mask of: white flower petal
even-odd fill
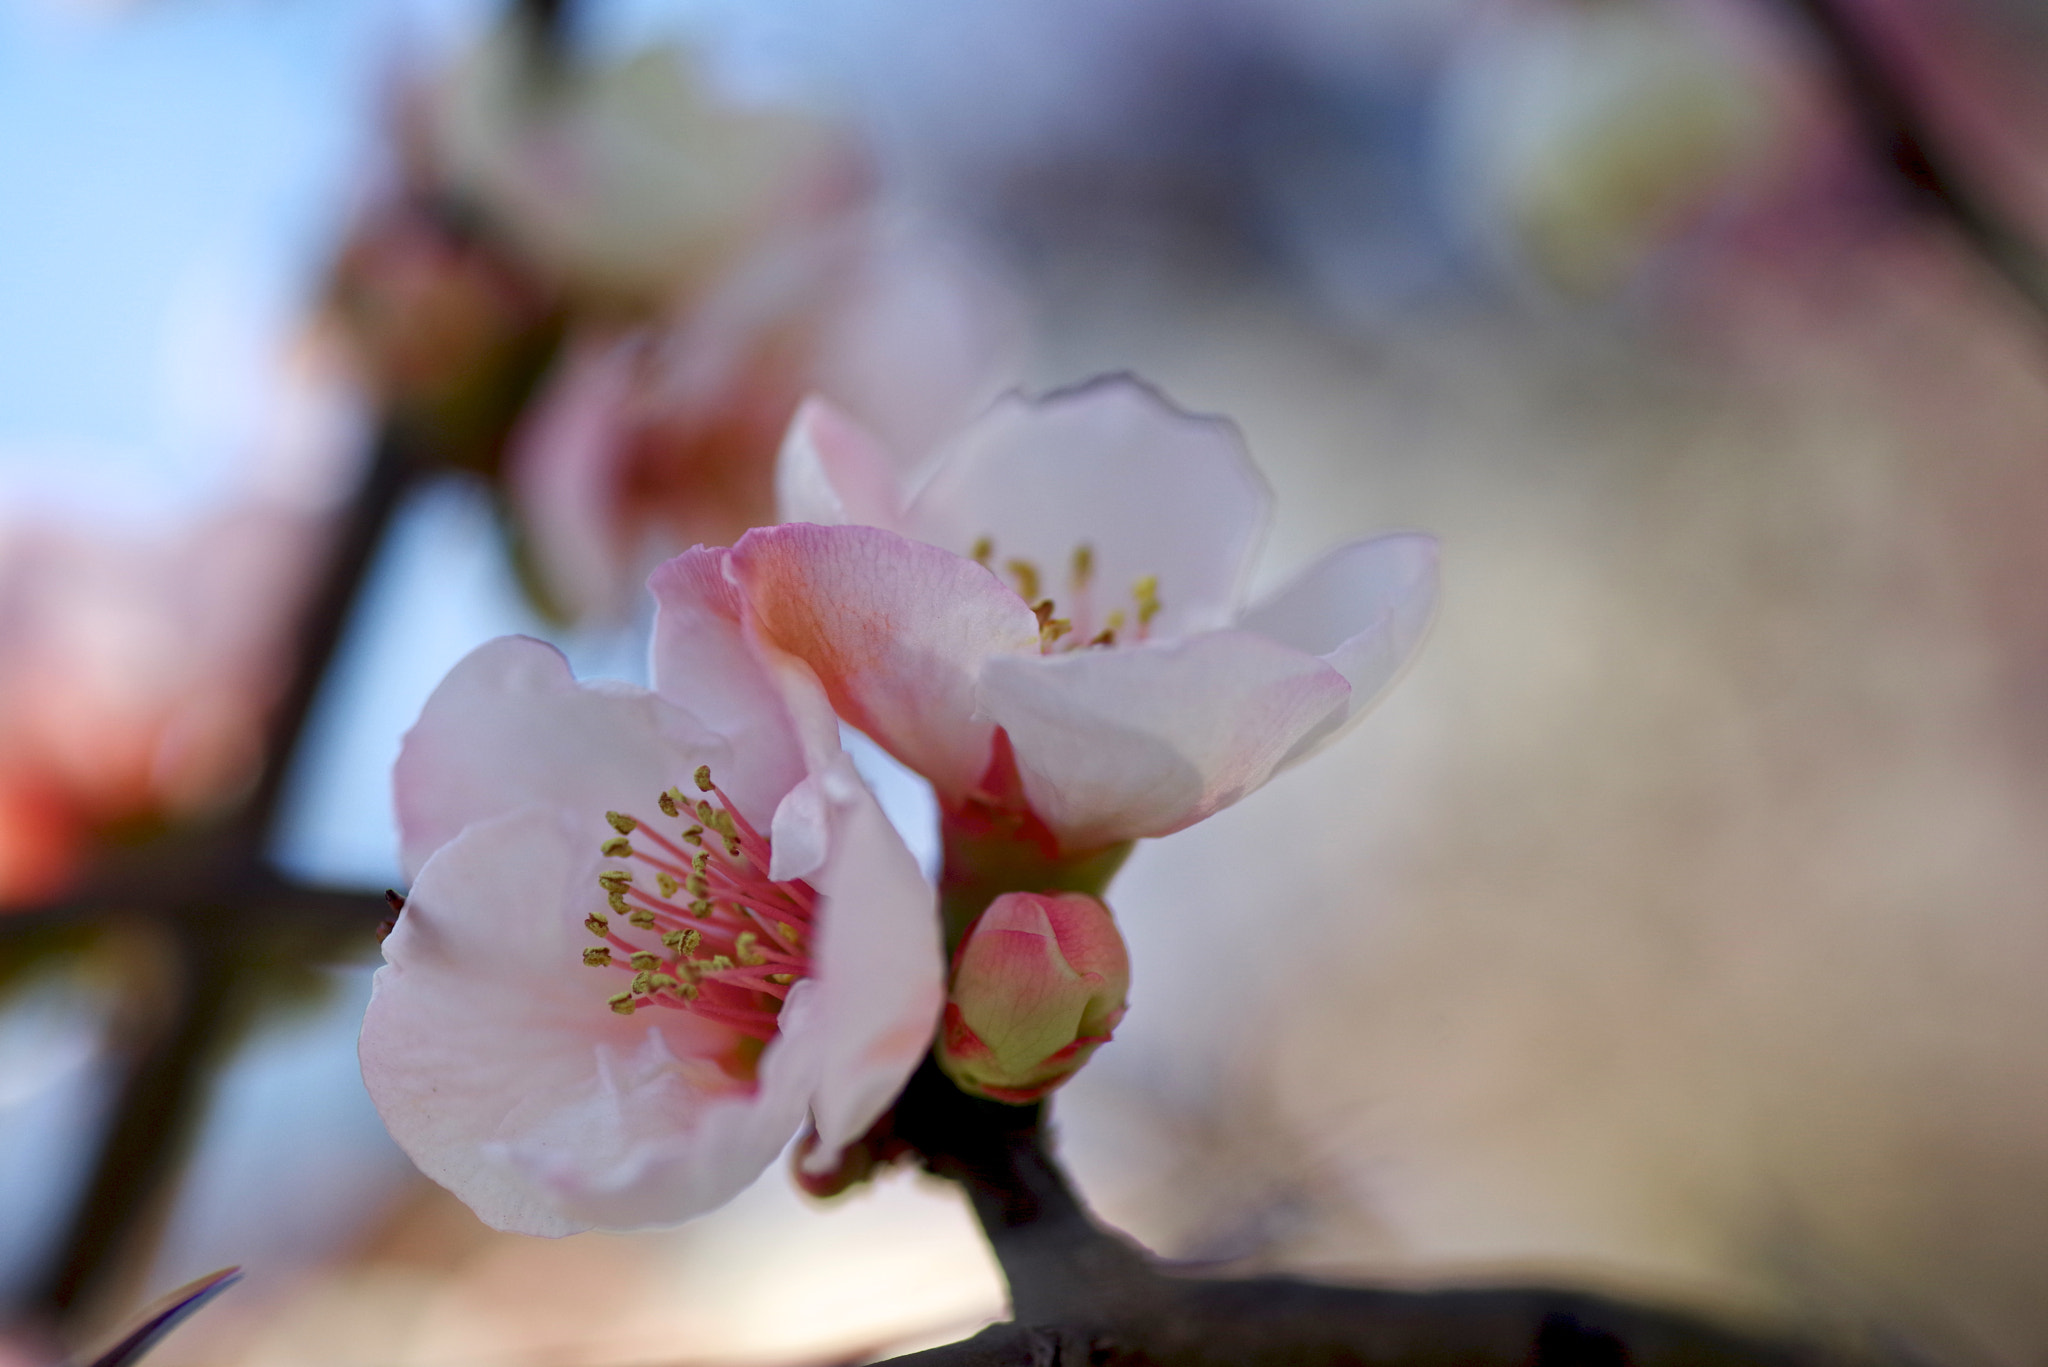
[[[708,763],[721,772],[735,769],[733,748],[689,714],[644,690],[617,683],[580,684],[555,648],[529,638],[505,637],[483,644],[457,664],[432,694],[403,742],[393,777],[403,868],[409,877],[418,873],[430,855],[468,825],[535,803],[574,811],[583,820],[591,850],[610,833],[604,818],[608,808],[649,813],[662,789],[687,781],[697,765]],[[748,738],[748,763],[753,763],[756,744]],[[764,821],[773,807],[759,807]]]
[[[1248,633],[1232,630],[1130,647],[1087,649],[1062,655],[997,657],[985,665],[978,690],[984,712],[1008,731],[1031,808],[1058,834],[1064,851],[1081,852],[1135,838],[1169,834],[1235,802],[1265,782],[1301,736],[1315,731],[1342,709],[1350,689],[1340,674],[1320,659]]]
[[[572,813],[527,806],[470,827],[427,860],[386,947],[359,1043],[366,1085],[393,1136],[419,1167],[497,1228],[557,1236],[601,1222],[618,1226],[672,1222],[723,1203],[771,1162],[801,1115],[801,1093],[779,1136],[761,1101],[709,1060],[732,1042],[730,1032],[680,1011],[645,1010],[623,1018],[605,1006],[625,975],[580,965],[581,952],[593,942],[575,909],[601,900],[594,884],[599,862]],[[611,1190],[615,1217],[601,1220],[563,1197],[582,1187]],[[700,1151],[686,1183],[677,1181],[676,1145]]]
[[[1320,657],[1345,676],[1352,688],[1348,709],[1332,718],[1328,728],[1302,738],[1282,764],[1291,764],[1323,747],[1358,721],[1391,688],[1427,634],[1437,604],[1439,545],[1435,537],[1419,533],[1401,533],[1350,543],[1331,552],[1242,616],[1239,627]]]
[[[656,693],[685,710],[726,741],[739,763],[714,767],[714,777],[752,823],[764,826],[784,794],[805,775],[805,759],[786,690],[748,639],[742,620],[743,602],[726,574],[727,550],[697,547],[664,563],[649,577],[648,586],[658,604],[650,649],[652,678]],[[829,746],[836,753],[836,733]]]
[[[785,1017],[783,1029],[794,1044],[822,1031],[821,1073],[811,1108],[819,1142],[805,1165],[813,1173],[831,1170],[845,1145],[860,1137],[895,1099],[931,1045],[944,1001],[945,967],[934,890],[847,758],[815,777],[816,786],[830,814],[832,853],[816,885],[827,910],[813,946],[813,979],[818,991],[815,1031]]]
[[[1150,387],[1128,376],[1111,376],[1038,399],[1008,395],[940,451],[902,524],[909,535],[966,555],[980,538],[991,538],[997,567],[1019,558],[1040,570],[1041,589],[1085,636],[1100,630],[1110,610],[1133,616],[1132,585],[1143,576],[1156,576],[1162,610],[1152,627],[1158,635],[1180,635],[1227,626],[1240,601],[1243,579],[1265,527],[1271,498],[1235,426],[1225,420],[1185,414]],[[1085,543],[1095,561],[1090,587],[1077,595],[1069,577],[1075,550]]]
[[[889,453],[848,415],[819,396],[811,396],[799,408],[784,439],[776,469],[778,516],[784,522],[806,522],[827,525],[850,523],[898,529],[903,501],[899,478]]]

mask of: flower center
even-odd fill
[[[632,866],[606,869],[598,877],[613,916],[593,911],[583,923],[603,944],[583,951],[583,964],[630,973],[630,985],[607,999],[612,1011],[627,1016],[647,1006],[686,1011],[763,1042],[776,1035],[778,1014],[792,984],[808,974],[808,949],[817,910],[817,893],[803,880],[770,880],[770,841],[742,817],[703,765],[694,774],[697,788],[711,797],[692,802],[676,787],[659,794],[656,804],[665,816],[691,823],[672,841],[635,816],[609,811],[606,818],[617,833],[600,847],[605,857],[632,862]],[[651,875],[652,890],[638,880]]]
[[[1141,642],[1149,637],[1150,624],[1161,609],[1156,575],[1143,575],[1131,585],[1131,613],[1118,606],[1107,611],[1097,624],[1093,589],[1094,553],[1091,545],[1083,542],[1074,549],[1069,561],[1069,613],[1061,617],[1053,598],[1041,595],[1045,579],[1035,562],[1015,557],[1002,562],[1002,569],[1014,581],[1018,594],[1032,608],[1038,619],[1042,654],[1063,653],[1086,648],[1114,646],[1132,618],[1136,623],[1130,638]],[[996,548],[992,537],[982,536],[972,545],[971,557],[986,568],[994,568]]]

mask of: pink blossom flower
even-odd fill
[[[0,906],[55,895],[76,875],[97,833],[125,822],[201,818],[231,803],[260,764],[265,719],[283,673],[282,645],[324,537],[317,511],[275,499],[251,497],[167,535],[111,535],[49,515],[10,517],[0,524]]]
[[[1263,529],[1270,497],[1229,422],[1184,414],[1141,382],[1114,376],[1038,399],[1007,397],[938,452],[920,481],[906,491],[887,456],[850,421],[816,401],[797,417],[777,474],[787,525],[750,532],[733,550],[733,567],[768,636],[817,672],[840,715],[933,783],[947,821],[949,877],[1037,845],[1010,888],[1098,887],[1101,879],[1051,873],[1202,820],[1342,734],[1387,689],[1415,650],[1434,612],[1437,544],[1424,534],[1397,534],[1340,546],[1266,599],[1244,607],[1244,579]]]
[[[677,1222],[718,1206],[756,1178],[810,1116],[821,1138],[805,1165],[823,1170],[888,1107],[929,1046],[942,999],[942,968],[932,890],[837,746],[836,727],[814,684],[748,646],[740,601],[724,578],[726,552],[696,549],[656,573],[655,690],[573,680],[562,657],[537,641],[507,637],[480,647],[444,680],[406,740],[395,773],[404,866],[415,879],[380,970],[360,1041],[365,1081],[392,1134],[418,1165],[497,1228],[547,1235]]]
[[[823,391],[908,452],[920,453],[993,398],[1007,377],[1022,332],[1021,305],[994,266],[935,225],[898,214],[859,214],[812,233],[759,245],[688,295],[658,325],[588,326],[572,336],[517,427],[507,454],[506,478],[535,581],[551,608],[573,618],[619,619],[651,566],[693,543],[725,543],[774,518],[775,448],[807,392]]]
[[[1129,980],[1128,952],[1107,908],[1093,897],[1075,893],[1048,895],[1010,892],[996,898],[970,927],[955,954],[938,1051],[939,1065],[965,1090],[1000,1101],[1022,1104],[1039,1099],[1063,1083],[1108,1039],[1124,1013]]]

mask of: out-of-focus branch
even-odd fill
[[[378,432],[365,471],[345,513],[334,532],[324,572],[304,610],[293,646],[291,674],[273,709],[258,777],[244,806],[241,821],[247,839],[268,844],[277,808],[321,687],[348,627],[351,613],[378,546],[420,467],[400,426],[387,421]]]
[[[1097,1367],[1107,1364],[1267,1367],[1301,1364],[1462,1364],[1466,1367],[1616,1367],[1632,1363],[1695,1367],[1840,1367],[1852,1360],[1811,1346],[1744,1336],[1695,1316],[1552,1287],[1516,1286],[1418,1290],[1341,1286],[1282,1277],[1227,1279],[1174,1270],[1096,1222],[1079,1201],[1049,1148],[1043,1105],[1016,1107],[966,1097],[928,1060],[899,1101],[892,1123],[895,1135],[916,1148],[931,1171],[963,1185],[1011,1289],[1014,1319],[961,1342],[890,1360],[899,1367]]]
[[[1922,107],[1875,40],[1858,25],[1841,0],[1778,0],[1823,44],[1835,66],[1842,93],[1873,158],[1891,169],[1907,188],[1915,203],[1948,223],[1964,242],[2018,294],[2044,324],[2048,324],[2048,263],[2028,235],[2007,218],[1995,202],[1979,192],[1940,147]]]
[[[209,1077],[278,968],[330,953],[352,940],[367,949],[384,905],[371,896],[300,888],[271,870],[267,853],[276,811],[311,714],[373,560],[418,467],[400,427],[387,422],[335,535],[291,652],[292,672],[274,711],[258,778],[235,819],[210,835],[186,836],[112,862],[76,897],[8,919],[10,935],[152,908],[171,970],[170,1010],[121,1060],[122,1077],[85,1186],[29,1304],[50,1319],[65,1319],[104,1289],[165,1205],[210,1094]]]

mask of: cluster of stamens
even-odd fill
[[[1020,597],[1030,606],[1038,619],[1041,653],[1062,653],[1085,648],[1114,646],[1130,621],[1135,620],[1132,640],[1147,640],[1151,623],[1161,609],[1156,575],[1145,575],[1136,580],[1131,588],[1132,612],[1117,608],[1105,613],[1098,631],[1087,633],[1093,608],[1091,591],[1094,571],[1094,554],[1091,546],[1083,542],[1074,549],[1069,563],[1070,614],[1060,617],[1054,599],[1043,595],[1044,578],[1035,562],[1015,557],[1002,562],[1002,571],[1010,576]],[[984,536],[975,541],[970,554],[977,563],[994,570],[996,548],[992,537]],[[1076,619],[1084,623],[1082,631],[1075,631]]]
[[[691,823],[672,841],[635,816],[609,811],[606,818],[616,833],[600,847],[606,858],[631,861],[640,867],[607,868],[598,876],[612,915],[592,911],[584,924],[602,943],[583,952],[585,965],[630,973],[630,985],[607,1000],[613,1011],[627,1016],[646,1006],[684,1010],[765,1042],[775,1034],[779,1010],[793,983],[808,973],[808,949],[817,907],[817,893],[802,880],[771,881],[769,840],[741,816],[702,765],[695,773],[696,787],[710,797],[692,801],[677,787],[659,794],[656,804],[665,816]],[[639,873],[652,874],[652,890],[636,880]]]

